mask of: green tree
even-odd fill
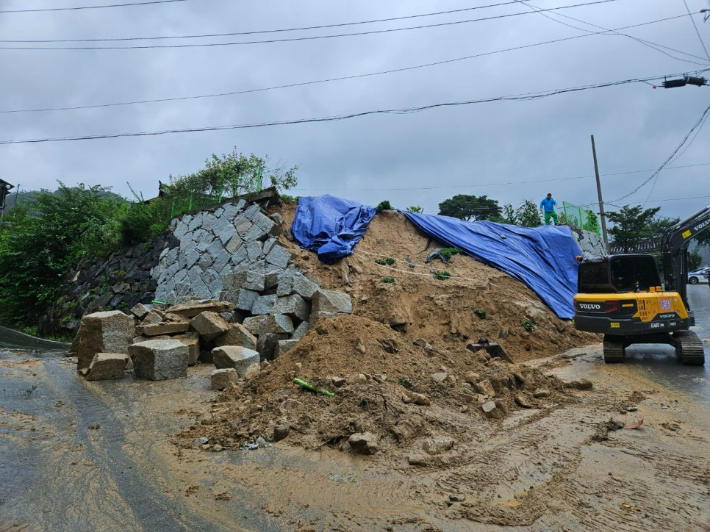
[[[502,210],[502,216],[497,221],[508,224],[526,227],[536,227],[542,224],[541,223],[540,214],[536,204],[531,200],[525,200],[522,205],[521,205],[516,209],[510,204],[505,204]]]
[[[613,237],[613,243],[621,248],[624,252],[628,252],[642,238],[653,236],[649,228],[660,208],[660,207],[645,209],[640,206],[632,207],[625,205],[620,211],[606,213],[607,219],[615,225],[608,230],[609,235]]]
[[[481,196],[469,195],[457,195],[452,198],[446,200],[439,204],[439,215],[443,215],[458,218],[468,221],[472,219],[484,220],[501,216],[501,210],[497,200],[490,199],[485,195]]]
[[[108,188],[96,186],[87,188],[84,184],[74,187],[68,187],[61,183],[56,193],[44,190],[35,194],[31,201],[17,205],[6,218],[7,224],[0,234],[0,319],[9,323],[34,324],[53,300],[62,283],[62,279],[72,264],[82,257],[100,256],[120,247],[121,241],[118,221],[126,212],[127,202],[118,196],[107,194]]]
[[[413,206],[407,207],[406,211],[408,212],[417,213],[423,213],[423,209],[421,206],[415,205],[417,206]]]

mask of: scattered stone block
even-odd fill
[[[134,335],[134,328],[133,319],[119,311],[110,311],[108,312],[100,312],[87,315],[82,320],[81,328],[78,334],[77,349],[78,363],[76,368],[80,371],[88,369],[96,353],[115,353],[124,354],[128,353],[128,347]]]
[[[262,334],[266,333],[281,334],[292,334],[294,331],[293,323],[290,317],[282,314],[272,314],[267,317],[266,321],[262,324],[260,333]]]
[[[182,321],[170,322],[137,326],[136,330],[138,333],[148,337],[180,333],[188,331],[191,323],[186,320]]]
[[[236,293],[236,297],[229,300],[234,303],[237,310],[251,311],[252,308],[259,294],[258,292],[246,289],[242,289]]]
[[[290,339],[297,340],[303,338],[307,334],[310,329],[310,323],[307,321],[303,321],[295,330]]]
[[[318,285],[307,278],[301,273],[293,270],[285,270],[280,276],[277,291],[277,296],[287,296],[295,293],[307,300],[311,300],[316,291],[319,289]]]
[[[249,331],[247,327],[242,324],[231,324],[229,330],[215,340],[215,345],[219,347],[224,346],[239,346],[254,350],[257,348],[257,338]]]
[[[181,304],[170,307],[169,312],[175,315],[181,316],[185,318],[192,318],[203,312],[212,312],[219,313],[232,311],[235,307],[230,303],[225,301],[211,300],[201,301],[193,303]]]
[[[204,312],[191,319],[190,324],[193,329],[199,333],[201,337],[207,341],[211,341],[215,339],[226,332],[230,329],[230,324],[215,312]]]
[[[413,454],[408,457],[408,463],[413,466],[424,467],[429,465],[430,461],[429,457],[425,455],[421,454]]]
[[[277,302],[277,297],[274,293],[274,295],[268,295],[258,296],[255,300],[251,310],[252,314],[257,315],[265,315],[271,313],[274,309],[275,305]]]
[[[489,397],[494,397],[496,394],[492,384],[489,379],[485,379],[481,381],[473,384],[473,387],[476,392],[480,394],[486,395]]]
[[[453,449],[455,442],[454,438],[443,436],[435,436],[424,440],[422,444],[422,448],[428,455],[436,455],[447,451]]]
[[[498,406],[495,401],[489,401],[481,405],[483,412],[487,418],[492,419],[500,419],[504,417],[504,413]]]
[[[129,359],[128,354],[101,353],[97,353],[94,357],[89,367],[85,378],[90,381],[123,379],[124,372]]]
[[[248,381],[260,374],[261,368],[262,367],[258,364],[251,364],[246,370],[244,374],[244,378]]]
[[[249,366],[256,364],[258,365],[260,361],[259,352],[239,346],[221,346],[213,349],[212,352],[213,363],[217,369],[234,368],[240,376],[244,375]]]
[[[532,408],[533,406],[528,400],[526,396],[521,393],[519,393],[515,395],[514,399],[516,403],[517,404],[523,408]]]
[[[288,425],[279,424],[274,427],[273,440],[275,443],[284,439],[289,435],[290,429]]]
[[[152,305],[144,305],[143,303],[139,303],[130,309],[130,311],[133,315],[140,320],[143,320],[149,313],[152,309]]]
[[[288,339],[290,335],[286,334],[263,333],[259,335],[257,343],[257,350],[261,355],[263,360],[273,360],[276,347],[279,341]]]
[[[188,366],[192,366],[196,364],[200,355],[200,337],[198,333],[194,332],[189,332],[184,334],[173,336],[172,338],[179,341],[188,347]]]
[[[536,389],[533,393],[533,397],[536,398],[546,398],[550,396],[551,394],[550,390],[544,389]]]
[[[268,315],[258,315],[260,316],[249,317],[243,320],[243,324],[252,335],[259,336],[261,333],[261,328],[268,318]]]
[[[133,363],[136,377],[152,380],[162,380],[186,377],[189,357],[189,348],[178,340],[172,339],[168,340],[150,340],[129,346],[129,354]]]
[[[320,289],[314,293],[312,300],[312,312],[321,312],[344,313],[348,314],[352,313],[352,304],[350,296],[346,293],[322,289]]]
[[[211,377],[211,389],[213,390],[220,391],[228,388],[233,383],[237,384],[239,377],[237,371],[233,368],[225,368],[223,369],[218,369],[212,372]]]
[[[288,339],[290,340],[279,340],[274,351],[274,359],[278,358],[286,353],[296,346],[299,340]]]
[[[348,442],[355,454],[372,455],[377,453],[379,449],[376,436],[369,432],[363,433],[356,433],[350,436]]]
[[[307,321],[309,318],[311,309],[309,303],[304,298],[297,294],[278,298],[273,308],[272,313],[277,314],[284,314],[302,321]]]

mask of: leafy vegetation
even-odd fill
[[[437,271],[433,274],[435,278],[435,279],[443,281],[448,279],[452,276],[449,272],[445,271]]]
[[[640,238],[646,238],[655,236],[662,233],[665,229],[671,226],[679,220],[672,222],[661,220],[655,220],[656,215],[660,209],[660,207],[645,209],[641,206],[632,207],[625,205],[619,212],[607,212],[606,217],[615,225],[607,230],[609,234],[613,239],[613,243],[618,246],[625,252],[631,251]]]
[[[383,283],[387,283],[390,284],[395,283],[395,279],[392,277],[384,277],[382,281]]]
[[[532,333],[535,329],[535,326],[533,322],[529,320],[525,320],[521,322],[522,327],[528,332]]]
[[[479,309],[474,309],[473,312],[475,315],[481,319],[486,319],[487,317],[487,313],[485,310]]]
[[[531,200],[525,200],[523,204],[516,209],[510,204],[504,205],[501,216],[493,221],[497,221],[511,225],[515,225],[525,227],[537,227],[541,225],[540,213],[537,205]]]
[[[125,247],[143,242],[165,230],[171,219],[191,209],[218,203],[222,200],[258,190],[262,182],[287,190],[297,185],[296,168],[268,168],[266,159],[251,155],[247,157],[234,151],[221,157],[214,155],[206,161],[205,168],[193,174],[181,177],[171,177],[171,184],[161,186],[161,196],[147,202],[137,195],[132,203],[112,193],[108,188],[99,186],[89,187],[83,184],[69,187],[60,182],[57,191],[44,190],[20,197],[20,201],[5,216],[0,232],[0,320],[6,323],[29,326],[35,324],[54,300],[62,285],[62,279],[79,259],[105,257]]]
[[[423,213],[423,209],[422,207],[417,205],[418,206],[411,206],[407,207],[406,211],[408,212],[417,213]]]
[[[376,210],[377,213],[380,213],[385,210],[392,210],[392,207],[389,201],[390,200],[383,200],[377,205]]]
[[[375,262],[379,265],[386,265],[390,266],[396,263],[396,260],[393,258],[387,258],[385,259],[376,259]]]
[[[497,200],[490,199],[485,195],[481,196],[469,195],[457,195],[452,198],[446,200],[439,204],[439,215],[443,215],[457,218],[468,221],[472,220],[484,220],[499,217],[501,214],[501,209]]]
[[[456,247],[453,247],[449,248],[441,248],[439,251],[439,255],[445,259],[447,261],[449,261],[453,255],[460,254],[462,253],[462,250]]]

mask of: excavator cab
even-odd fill
[[[687,247],[690,239],[710,226],[710,206],[670,228],[664,235],[661,244],[665,285],[662,283],[654,257],[647,254],[624,254],[596,257],[582,260],[579,265],[578,276],[578,292],[574,299],[575,313],[574,323],[577,330],[604,334],[604,359],[606,363],[622,362],[628,345],[639,343],[669,344],[675,347],[677,357],[684,365],[704,365],[704,354],[702,342],[695,333],[688,329],[696,323],[687,302]]]

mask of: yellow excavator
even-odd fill
[[[642,343],[667,344],[675,347],[677,357],[684,365],[705,365],[703,343],[690,328],[696,323],[687,301],[688,262],[687,249],[690,239],[710,227],[710,205],[667,230],[660,241],[665,285],[662,284],[654,257],[647,254],[620,254],[589,258],[580,261],[578,273],[578,292],[574,299],[575,312],[574,325],[577,330],[604,334],[603,351],[605,363],[623,362],[626,346]]]

